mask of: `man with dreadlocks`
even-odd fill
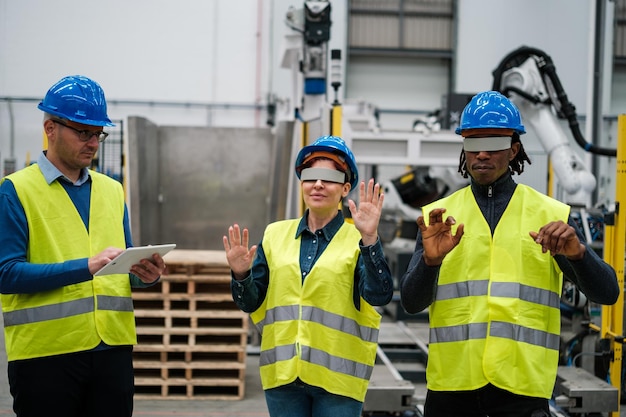
[[[470,176],[470,185],[424,207],[417,223],[419,227],[415,252],[401,281],[401,303],[408,313],[417,313],[429,306],[430,336],[427,375],[426,417],[452,416],[493,417],[535,417],[550,416],[549,405],[558,369],[560,334],[560,299],[563,275],[576,284],[589,300],[601,304],[614,304],[619,296],[619,288],[614,270],[586,245],[583,235],[569,215],[569,206],[514,181],[511,174],[523,172],[525,162],[531,163],[520,141],[520,135],[526,133],[518,110],[508,98],[495,91],[478,93],[464,109],[457,133],[464,136],[459,171],[465,177]]]

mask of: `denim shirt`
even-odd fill
[[[353,301],[356,308],[360,310],[360,296],[372,306],[381,306],[390,302],[393,294],[393,279],[385,257],[380,239],[376,243],[370,246],[359,244],[360,252],[354,273],[355,287]],[[261,242],[258,246],[256,257],[246,278],[239,281],[231,279],[231,287],[233,299],[241,311],[252,312],[258,309],[265,299],[269,282],[269,271],[268,264]],[[294,244],[298,243],[297,238],[301,236],[299,263],[303,281],[311,270],[334,236],[345,221],[341,212],[323,228],[312,232],[308,227],[308,210],[301,219],[294,240]]]

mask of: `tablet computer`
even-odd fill
[[[130,272],[132,265],[139,263],[141,259],[148,258],[152,258],[153,253],[157,253],[163,256],[176,247],[176,244],[161,244],[159,245],[153,245],[134,247],[128,248],[94,274],[96,276],[115,274],[125,274]]]

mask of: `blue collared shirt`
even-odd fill
[[[43,264],[34,264],[27,262],[27,252],[29,235],[26,215],[22,205],[16,193],[13,183],[9,180],[5,180],[0,186],[0,293],[8,294],[25,293],[36,293],[86,281],[93,279],[88,267],[88,258],[69,260],[61,263]],[[44,151],[39,156],[37,163],[48,185],[57,180],[65,189],[80,215],[87,229],[89,224],[90,199],[91,193],[91,180],[89,172],[86,168],[82,170],[78,180],[74,184],[58,170],[47,158]],[[126,247],[132,246],[132,242],[127,208],[125,207],[123,224],[119,226],[124,228]],[[129,273],[132,287],[145,287],[146,285],[133,275]]]
[[[393,294],[393,278],[385,258],[381,242],[379,238],[376,243],[370,246],[359,245],[360,253],[354,273],[355,284],[355,292],[353,296],[353,301],[356,308],[360,310],[360,296],[372,306],[381,306],[390,302]],[[242,311],[252,312],[258,309],[265,299],[269,282],[269,270],[267,261],[261,242],[258,246],[255,260],[247,277],[240,281],[232,279],[231,288],[234,301]],[[300,255],[298,260],[303,281],[304,280],[339,229],[345,223],[341,212],[323,228],[316,231],[309,230],[307,222],[308,210],[300,221],[295,238],[300,237]]]

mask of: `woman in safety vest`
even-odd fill
[[[346,222],[338,207],[340,203],[358,183],[358,173],[353,154],[342,139],[334,136],[323,136],[299,152],[295,165],[307,209],[302,218],[275,222],[266,227],[262,242],[249,248],[249,232],[236,224],[230,227],[223,241],[233,279],[231,284],[233,299],[242,310],[248,312],[261,333],[260,375],[271,417],[359,417],[374,365],[381,316],[373,307],[388,304],[393,294],[393,280],[377,233],[384,197],[378,184],[360,182],[358,207],[352,199],[348,201],[353,223]]]
[[[424,207],[417,223],[419,228],[415,252],[401,281],[401,302],[407,312],[416,313],[429,306],[430,336],[427,375],[426,417],[462,416],[483,417],[535,417],[550,416],[549,405],[555,382],[559,358],[560,326],[560,302],[563,272],[595,303],[610,304],[616,302],[619,292],[615,271],[584,243],[584,238],[569,214],[569,206],[544,195],[525,185],[513,182],[512,173],[521,174],[528,158],[520,141],[520,135],[526,133],[518,110],[510,100],[498,92],[488,91],[476,95],[464,109],[457,133],[464,137],[459,170],[465,178],[470,175],[470,185]]]

